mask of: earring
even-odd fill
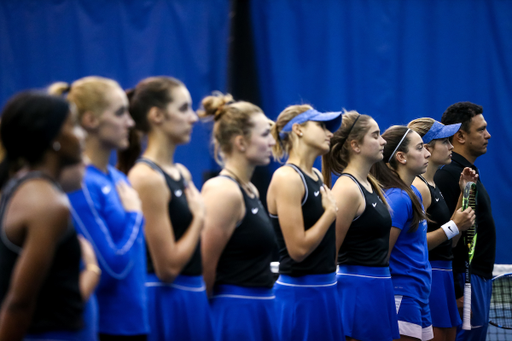
[[[245,148],[243,147],[242,147],[239,149],[243,152],[245,152]]]
[[[59,142],[55,141],[52,146],[53,150],[57,152],[58,151],[61,149],[61,146]]]
[[[404,165],[407,161],[408,160],[404,160]]]
[[[301,133],[300,131],[299,136],[302,137],[303,135],[302,131]]]

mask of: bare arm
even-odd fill
[[[304,186],[298,173],[290,167],[282,167],[275,172],[271,182],[267,196],[269,204],[269,211],[277,214],[287,249],[290,256],[295,261],[300,262],[312,253],[320,243],[336,217],[336,204],[329,189],[324,186],[320,189],[322,197],[322,201],[325,211],[318,221],[309,229],[305,231],[302,215],[301,201],[305,191]],[[271,209],[272,205],[275,211]]]
[[[79,285],[81,294],[84,302],[87,302],[90,296],[94,291],[99,282],[101,274],[93,248],[89,241],[82,236],[79,235],[78,238],[80,243],[82,255],[82,260],[84,264],[84,269],[80,272]]]
[[[245,213],[245,208],[243,202],[243,197],[237,184],[230,180],[222,177],[218,177],[208,181],[204,185],[201,193],[206,207],[205,225],[203,230],[201,248],[202,246],[203,274],[208,294],[211,295],[215,281],[217,265],[221,255],[226,245],[234,232],[237,223],[241,220]]]
[[[352,223],[353,219],[363,213],[365,208],[364,203],[364,199],[356,183],[351,179],[346,176],[341,176],[336,182],[332,190],[332,194],[337,203],[338,209],[336,217],[336,252],[337,254]]]
[[[168,204],[172,194],[166,185],[164,177],[144,164],[138,164],[129,174],[129,178],[134,188],[138,192],[142,205],[142,211],[146,220],[145,231],[146,239],[156,272],[159,279],[165,282],[171,282],[175,279],[190,260],[197,246],[204,219],[204,207],[199,193],[190,180],[185,192],[193,218],[191,223],[181,238],[176,241],[168,211]]]
[[[400,229],[395,227],[391,227],[389,241],[389,250],[387,258],[388,262],[389,261],[391,253],[398,238],[401,232],[401,230]]]
[[[8,291],[1,308],[0,315],[0,340],[21,340],[29,327],[36,304],[37,297],[53,261],[54,253],[59,241],[67,230],[69,218],[69,209],[64,194],[59,193],[47,181],[32,181],[21,186],[17,193],[13,196],[10,206],[6,213],[4,227],[7,233],[11,231],[16,233],[24,229],[23,249],[14,267]],[[26,215],[22,218],[16,217],[16,210],[23,210]]]
[[[427,185],[422,180],[417,177],[414,180],[412,185],[416,187],[419,191],[422,197],[422,201],[424,208],[425,211],[427,211],[431,204],[431,200],[432,200],[430,191]]]

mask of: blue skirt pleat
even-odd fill
[[[184,340],[213,341],[214,339],[210,308],[208,302],[205,285],[202,276],[190,276],[180,275],[171,283],[166,283],[162,282],[153,274],[148,274],[146,278],[146,287],[150,328],[147,341]]]
[[[429,300],[429,304],[431,312],[432,322],[433,327],[442,328],[449,328],[459,326],[462,322],[457,307],[454,288],[454,284],[451,261],[430,261],[432,268],[432,283],[431,292]]]
[[[337,286],[342,314],[343,328],[346,336],[359,340],[372,341],[390,341],[400,337],[396,313],[393,288],[390,273],[388,267],[370,267],[360,266],[340,265],[337,277],[338,282]]]
[[[278,341],[277,334],[275,314],[275,297],[272,289],[264,288],[251,288],[232,285],[219,285],[214,288],[214,293],[211,300],[212,317],[214,324],[215,336],[217,341]]]
[[[296,277],[281,275],[275,285],[278,331],[280,340],[284,341],[315,340],[332,341],[345,340],[341,319],[341,311],[336,286],[336,272],[331,274],[311,275]]]

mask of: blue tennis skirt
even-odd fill
[[[212,318],[214,323],[214,328],[216,340],[223,341],[236,341],[240,340],[249,341],[278,341],[277,335],[275,309],[275,297],[273,289],[244,287],[233,285],[216,285],[211,301]]]
[[[284,341],[313,340],[333,341],[345,339],[341,319],[341,313],[336,286],[336,273],[311,275],[296,277],[280,275],[275,285],[277,316],[277,322],[279,334],[279,339]]]
[[[339,296],[340,304],[342,310],[341,314],[345,335],[358,340],[375,341],[389,341],[400,337],[397,319],[393,288],[390,272],[388,267],[372,267],[349,265],[340,265],[337,276],[337,287]]]
[[[454,287],[454,283],[452,271],[452,265],[451,261],[441,261],[430,261],[432,268],[432,281],[431,292],[429,302],[433,327],[442,328],[449,328],[459,326],[462,322],[457,307]]]
[[[210,309],[207,298],[205,285],[202,276],[190,276],[180,275],[171,283],[165,283],[160,281],[155,274],[147,274],[145,286],[146,286],[149,321],[150,325],[150,332],[147,339],[149,341],[172,340],[196,340],[213,341],[214,337]]]

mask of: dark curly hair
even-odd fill
[[[461,123],[460,129],[468,133],[471,120],[473,117],[483,113],[483,109],[482,106],[469,102],[458,102],[448,107],[443,114],[441,119],[441,123],[448,125],[452,124]],[[450,141],[453,139],[450,137]]]

